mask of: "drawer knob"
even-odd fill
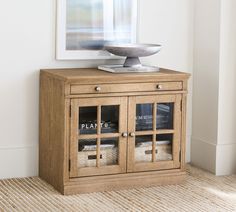
[[[124,132],[123,134],[122,132],[122,137],[128,137],[128,133]]]
[[[135,137],[135,133],[133,132],[132,131],[129,135],[131,136],[129,137]]]
[[[97,86],[96,88],[95,86],[95,91],[99,91],[97,92],[101,91],[101,87]]]
[[[162,88],[162,85],[159,84],[155,87],[159,90],[163,89]]]

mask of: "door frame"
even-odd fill
[[[71,166],[69,174],[70,178],[87,176],[102,175],[109,174],[126,173],[126,159],[127,137],[123,137],[121,133],[127,132],[128,97],[97,97],[95,98],[81,98],[71,99],[71,108],[70,131],[70,146],[69,144],[70,166]],[[84,167],[78,168],[78,145],[79,139],[93,139],[97,139],[97,162],[95,167]],[[110,106],[115,105],[119,105],[119,126],[118,133],[107,133],[101,134],[101,129],[100,125],[101,115],[101,106],[106,106],[108,105]],[[118,154],[118,165],[100,166],[100,163],[98,161],[100,161],[100,142],[102,138],[118,138],[119,145]],[[85,107],[96,106],[97,108],[97,134],[87,134],[79,135],[78,131],[79,127],[79,107]]]
[[[169,169],[180,168],[180,162],[181,140],[181,131],[182,121],[181,117],[182,113],[181,108],[182,94],[163,94],[165,95],[135,96],[129,97],[128,114],[129,119],[128,120],[128,132],[135,133],[134,137],[129,136],[128,141],[127,166],[127,172],[135,172],[155,170],[160,170]],[[172,150],[173,160],[169,161],[155,161],[153,156],[151,162],[135,163],[135,135],[156,135],[158,134],[173,134],[172,145]],[[154,104],[153,111],[153,130],[147,131],[136,131],[136,124],[135,120],[136,114],[136,104],[141,104],[143,103],[149,103]],[[156,129],[156,112],[158,103],[174,103],[173,118],[173,129],[167,130],[169,129]],[[156,136],[153,136],[153,149],[152,154],[155,155],[155,150]]]

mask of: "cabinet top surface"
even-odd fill
[[[96,69],[97,68],[80,68],[76,69],[45,69],[41,70],[41,73],[47,74],[54,78],[56,78],[65,81],[71,82],[81,80],[97,81],[102,80],[110,80],[114,81],[119,80],[145,80],[152,79],[154,80],[163,79],[172,81],[177,80],[182,80],[187,79],[191,76],[190,75],[189,73],[180,72],[162,68],[161,67],[159,72],[145,73],[127,73],[117,74],[111,73]]]

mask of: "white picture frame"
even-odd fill
[[[66,27],[67,22],[66,17],[67,19],[67,1],[69,0],[57,0],[57,7],[56,40],[56,59],[59,60],[81,60],[104,59],[119,59],[122,57],[118,57],[113,55],[106,51],[102,50],[89,50],[79,49],[73,50],[67,49],[66,43],[67,39],[67,25]],[[138,8],[138,0],[129,0],[133,2],[132,3],[131,20],[131,24],[130,43],[136,43],[137,37],[137,30]],[[103,1],[103,5],[109,5],[113,0],[100,0]],[[103,24],[107,25],[109,28],[109,19],[104,19],[104,20]],[[112,11],[108,9],[107,9],[103,11],[108,11],[108,13],[112,13]],[[106,1],[110,2],[109,3],[109,4],[105,4]],[[111,14],[107,14],[105,15],[112,16],[112,14]],[[106,36],[105,32],[103,36]]]

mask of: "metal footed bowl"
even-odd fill
[[[113,54],[118,56],[122,56],[127,57],[125,62],[123,66],[126,67],[142,67],[142,65],[139,59],[139,57],[144,57],[152,55],[158,53],[161,49],[161,45],[153,44],[108,44],[104,46],[104,49]]]

